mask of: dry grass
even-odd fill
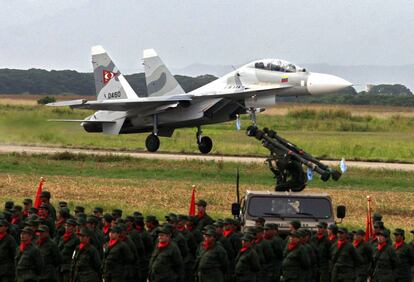
[[[48,178],[45,187],[52,192],[53,201],[66,200],[72,207],[76,204],[81,204],[90,209],[99,204],[108,210],[118,206],[128,213],[138,210],[146,214],[151,213],[162,216],[168,212],[187,213],[192,181],[168,180],[122,179],[111,179],[91,177],[74,177],[58,176]],[[402,227],[409,231],[414,228],[412,217],[414,213],[414,193],[404,192],[367,192],[355,190],[323,189],[311,189],[306,191],[321,192],[328,192],[331,196],[335,205],[347,205],[347,216],[344,223],[351,227],[364,226],[367,205],[366,196],[371,195],[373,199],[373,209],[383,215],[386,226],[390,228]],[[197,197],[206,199],[209,203],[208,211],[216,217],[223,217],[230,216],[230,205],[235,200],[234,184],[213,183],[206,186],[201,183],[197,188]],[[30,175],[16,175],[0,174],[0,200],[12,199],[20,203],[24,197],[34,197],[38,176]],[[241,190],[266,190],[269,188],[262,185],[248,186],[241,185]]]

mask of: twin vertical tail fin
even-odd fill
[[[184,94],[185,92],[177,81],[167,68],[161,59],[157,54],[154,49],[147,49],[143,51],[143,61],[145,70],[145,74],[148,96],[169,96],[173,95]]]
[[[125,78],[121,73],[102,46],[93,46],[91,49],[93,69],[94,69],[94,75],[97,99],[99,101],[111,100],[118,99],[132,99],[138,97]]]

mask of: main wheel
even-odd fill
[[[204,154],[208,154],[211,150],[213,146],[213,144],[212,139],[207,136],[203,136],[205,137],[202,137],[198,145],[200,152]]]
[[[146,139],[146,140],[145,144],[148,151],[151,152],[155,152],[159,149],[160,143],[159,137],[158,136],[154,134],[150,134]]]

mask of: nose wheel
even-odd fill
[[[149,152],[155,152],[159,149],[160,145],[160,141],[158,136],[152,133],[153,134],[148,135],[148,136],[145,143],[146,147]]]
[[[196,135],[198,147],[201,153],[203,154],[207,154],[212,150],[213,144],[213,143],[210,137],[206,136],[202,136],[202,132],[200,127],[197,128],[197,133]]]

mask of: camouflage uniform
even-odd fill
[[[183,281],[184,277],[184,266],[183,261],[180,250],[176,244],[170,240],[168,243],[162,244],[159,243],[153,252],[149,264],[149,273],[148,277],[150,282],[170,282]],[[159,230],[161,232],[170,236],[171,236],[171,229],[163,227]]]
[[[374,250],[373,255],[373,259],[370,271],[372,282],[382,282],[395,281],[395,271],[397,266],[399,262],[398,258],[392,246],[387,243],[385,246],[380,249],[378,247]]]
[[[16,242],[13,237],[7,233],[0,234],[0,281],[11,282],[15,280],[15,266],[14,261],[16,250]],[[7,220],[0,220],[0,225],[8,226]]]
[[[228,268],[228,260],[227,255],[225,250],[219,243],[215,242],[213,246],[206,248],[202,244],[199,248],[197,257],[196,262],[196,274],[199,282],[224,282],[224,277],[227,272]],[[215,231],[211,230],[207,230],[204,234],[211,236],[215,236]]]
[[[308,257],[306,256],[306,252],[303,246],[299,242],[295,247],[291,248],[289,243],[286,247],[284,251],[284,259],[282,265],[282,269],[283,281],[288,282],[288,281],[297,282],[306,282],[304,275],[307,271],[310,266],[310,262]],[[300,234],[297,234],[297,230],[290,235],[293,236],[300,236]]]
[[[368,277],[369,271],[369,267],[372,261],[372,249],[367,243],[363,241],[357,242],[354,241],[354,244],[353,244],[356,249],[357,253],[359,254],[362,259],[362,263],[357,265],[356,268],[356,281],[359,282],[366,282]]]
[[[82,249],[78,245],[75,249],[71,266],[71,281],[76,282],[97,282],[101,281],[100,276],[101,261],[100,256],[98,252],[94,246],[90,244],[86,244]]]
[[[407,282],[412,281],[411,267],[414,266],[414,254],[407,244],[403,241],[399,242],[396,242],[393,247],[399,260],[395,271],[396,277],[396,281]],[[400,235],[403,239],[405,235],[404,230],[397,228],[394,232],[394,236]]]
[[[249,248],[244,248],[239,251],[235,259],[235,271],[234,269],[235,282],[253,282],[257,281],[257,274],[261,268],[259,258],[256,252],[252,247],[247,247]],[[245,235],[242,240],[247,240],[249,241],[253,238],[249,235]]]
[[[21,246],[17,247],[16,252],[15,262],[16,270],[16,282],[39,281],[42,273],[43,265],[44,267],[43,260],[41,254],[39,250],[33,243],[29,243],[25,245],[21,242]],[[34,234],[32,230],[28,227],[26,227],[21,231],[32,235],[32,239]]]
[[[341,240],[336,241],[338,242],[331,246],[331,262],[332,266],[331,275],[331,282],[338,281],[355,281],[356,277],[356,271],[355,273],[356,266],[362,264],[362,259],[352,244],[346,241],[341,244]]]
[[[57,281],[57,276],[58,270],[62,261],[62,258],[58,248],[57,244],[49,238],[46,238],[45,242],[39,239],[37,243],[40,252],[43,259],[44,265],[40,281]]]

